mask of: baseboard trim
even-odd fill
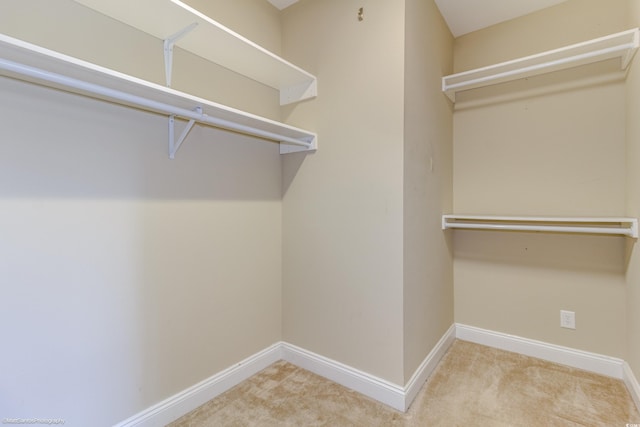
[[[290,363],[315,373],[400,411],[405,412],[415,398],[424,383],[436,367],[438,363],[455,340],[455,325],[453,324],[427,356],[417,369],[405,387],[400,386],[312,352],[287,343],[283,343],[283,358]]]
[[[400,411],[406,411],[426,381],[455,340],[460,339],[557,363],[620,379],[624,381],[636,405],[640,411],[640,385],[628,364],[623,360],[470,326],[456,323],[452,325],[422,362],[404,387],[398,385],[323,356],[285,342],[279,342],[223,371],[119,423],[114,427],[156,427],[166,425],[226,391],[279,360],[284,360],[342,385]]]
[[[456,326],[454,323],[441,338],[414,373],[405,386],[405,406],[403,411],[407,410],[419,392],[426,381],[433,372],[442,358],[456,339]]]
[[[272,364],[282,359],[281,343],[277,343],[263,350],[183,391],[115,425],[114,427],[155,427],[164,426],[186,414],[252,376]]]
[[[297,366],[315,373],[321,376],[351,389],[400,411],[405,412],[413,401],[423,385],[436,367],[438,363],[455,340],[455,325],[452,325],[422,362],[406,385],[403,387],[336,361],[288,343],[282,343],[283,349],[283,359]]]
[[[426,380],[430,375],[455,339],[456,325],[452,325],[420,365],[405,387],[390,382],[323,356],[285,342],[278,342],[231,367],[121,422],[113,427],[156,427],[168,424],[226,391],[279,360],[283,360],[310,371],[380,402],[400,411],[406,411]]]
[[[538,341],[461,324],[456,324],[456,337],[459,339],[537,358],[619,379],[623,379],[623,365],[624,361],[620,359]]]
[[[626,361],[623,364],[623,379],[628,390],[630,394],[633,399],[638,411],[640,411],[640,384],[631,369],[630,365]]]
[[[404,411],[404,388],[400,386],[349,366],[288,343],[282,343],[282,349],[283,359],[288,362],[328,379],[399,410]]]

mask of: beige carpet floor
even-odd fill
[[[495,426],[601,426],[624,427],[629,423],[640,423],[640,416],[622,381],[512,353],[458,340],[454,343],[424,386],[407,412],[402,413],[284,361],[278,362],[171,424],[170,427],[251,426]]]

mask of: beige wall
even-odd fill
[[[627,215],[636,217],[640,217],[640,122],[638,118],[640,114],[640,60],[638,54],[635,55],[627,80],[627,136]],[[627,249],[628,262],[627,269],[627,327],[628,361],[638,379],[640,375],[640,250],[637,242],[629,241]],[[640,0],[629,0],[629,27],[640,26]]]
[[[332,1],[302,1],[283,12],[284,55],[319,76],[320,95],[316,101],[288,109],[286,118],[319,131],[321,148],[316,154],[288,156],[284,159],[283,266],[283,324],[285,340],[403,386],[453,321],[452,264],[448,241],[440,229],[440,214],[451,209],[451,108],[440,89],[440,80],[452,67],[452,38],[433,1],[358,2]],[[364,21],[357,21],[358,7],[364,7]]]
[[[602,82],[575,87],[563,86],[563,74],[557,82],[542,77],[537,84],[554,83],[559,90],[544,93],[531,91],[531,82],[525,82],[523,96],[507,98],[500,87],[483,94],[489,97],[500,95],[490,102],[458,103],[454,116],[454,211],[459,213],[588,216],[624,216],[626,200],[625,149],[625,83]],[[457,322],[618,357],[626,357],[625,282],[625,239],[613,237],[571,236],[546,234],[455,231],[454,236],[455,318]],[[457,72],[625,30],[626,1],[571,0],[552,8],[458,38],[455,43],[454,65]],[[577,330],[560,329],[558,312],[562,309],[576,311]]]
[[[452,111],[450,103],[441,90],[441,77],[451,73],[452,65],[453,39],[434,2],[421,0],[407,0],[405,15],[405,109],[404,178],[404,299],[404,367],[405,383],[409,380],[420,364],[453,322],[453,273],[450,235],[441,231],[441,214],[451,212],[452,182]]]
[[[631,242],[615,237],[460,231],[441,233],[440,217],[443,212],[560,215],[638,215],[637,193],[638,145],[637,104],[638,70],[633,67],[627,82],[593,84],[549,93],[504,98],[482,103],[459,103],[455,112],[439,89],[442,74],[469,69],[620,31],[640,21],[638,0],[571,0],[553,8],[453,40],[432,1],[304,0],[280,13],[262,0],[189,0],[192,5],[318,76],[320,97],[281,109],[274,91],[177,49],[174,88],[319,132],[319,152],[280,157],[277,145],[205,127],[196,127],[174,161],[166,159],[166,118],[0,78],[0,114],[3,118],[3,155],[0,161],[0,269],[8,286],[0,287],[0,299],[12,302],[0,311],[0,334],[16,351],[2,352],[0,365],[16,368],[0,372],[0,409],[63,418],[73,425],[112,425],[282,339],[403,386],[454,319],[458,322],[628,359],[636,372],[640,370],[639,257]],[[65,0],[4,0],[0,5],[1,32],[160,83],[164,80],[160,41]],[[559,309],[576,310],[578,328],[574,331],[559,328]],[[365,20],[356,20],[359,7],[365,7]]]
[[[232,365],[281,339],[281,165],[277,145],[197,125],[173,161],[167,159],[167,118],[34,86],[0,77],[3,154],[0,159],[0,278],[0,335],[4,343],[0,358],[0,416],[64,418],[68,425],[107,426],[120,421]],[[0,31],[148,78],[162,80],[161,42],[96,14],[71,1],[9,0],[0,3]],[[277,94],[246,81],[239,88],[234,77],[183,53],[178,58],[178,86],[189,83],[206,91],[215,101],[231,100],[243,108],[278,118]],[[280,39],[279,14],[252,7],[257,1],[211,3],[211,14],[225,18],[227,13],[242,14],[246,27],[259,27],[267,40]],[[251,94],[240,98],[212,76],[224,77],[227,84]],[[205,67],[185,79],[185,64]],[[219,98],[211,88],[220,87]]]
[[[455,39],[454,68],[456,72],[492,64],[533,54],[621,31],[626,18],[625,0],[568,0],[558,5],[469,34]],[[503,35],[510,34],[509,38]],[[484,46],[490,48],[478,48]]]
[[[283,56],[318,76],[320,94],[316,100],[293,107],[288,112],[288,118],[319,133],[319,150],[313,155],[298,154],[288,155],[283,159],[283,332],[286,341],[396,383],[403,384],[402,342],[403,230],[402,190],[403,184],[404,2],[336,0],[304,0],[283,11]],[[356,17],[359,7],[364,7],[365,19],[360,23]]]

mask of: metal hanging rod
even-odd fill
[[[310,148],[311,142],[303,141],[230,121],[210,116],[200,112],[182,108],[128,93],[54,73],[0,58],[0,69],[35,79],[74,89],[131,106],[192,120],[203,123],[279,142],[285,142]]]
[[[615,58],[619,58],[621,71],[626,70],[635,53],[640,45],[640,29],[633,29],[533,55],[446,76],[442,77],[442,90],[454,103],[458,92],[484,87],[551,72],[563,70],[577,66],[590,64]]]
[[[451,229],[493,230],[506,231],[525,231],[574,233],[620,235],[638,239],[638,218],[602,217],[598,218],[582,217],[515,217],[475,215],[455,215],[442,215],[442,229]]]
[[[130,76],[16,39],[0,34],[0,74],[71,92],[98,99],[106,100],[117,103],[192,121],[196,123],[200,123],[290,145],[302,147],[310,150],[315,149],[316,134],[278,122],[238,110]],[[174,155],[184,137],[178,139],[178,144],[174,145],[175,137],[172,133],[169,137],[170,145],[170,156]]]

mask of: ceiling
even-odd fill
[[[564,2],[565,0],[435,0],[451,31],[455,37],[505,21]],[[270,0],[268,1],[281,10],[298,1],[299,0]]]
[[[299,0],[267,0],[276,7],[281,10],[297,2]]]
[[[565,0],[434,0],[445,19],[452,33],[456,37],[474,31],[539,10],[564,2]]]

